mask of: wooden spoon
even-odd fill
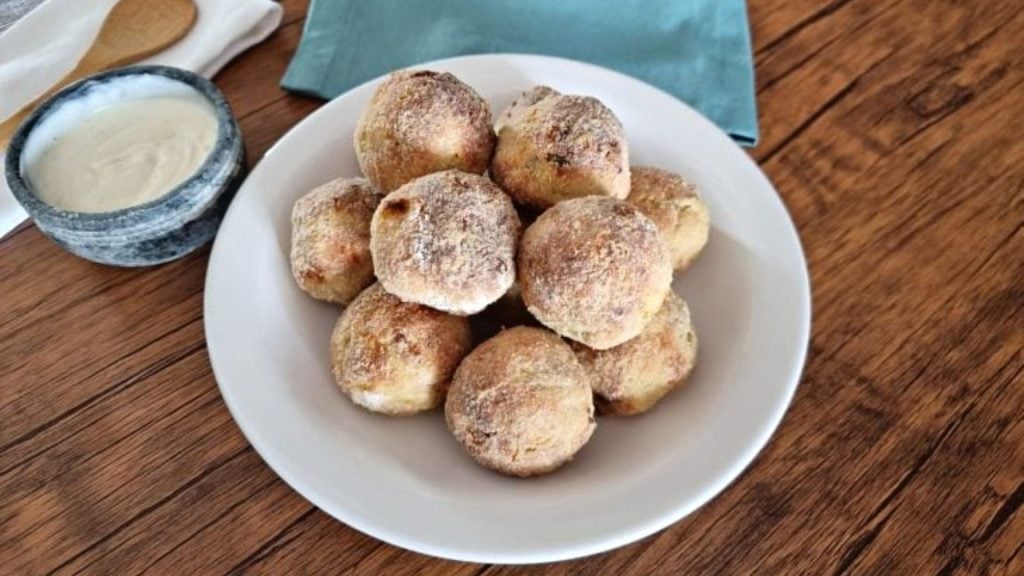
[[[91,74],[139,61],[160,51],[181,39],[194,25],[197,14],[197,8],[193,0],[119,0],[107,16],[94,42],[75,67],[48,90],[16,113],[0,125],[0,149],[4,148],[20,123],[40,103],[64,86]]]

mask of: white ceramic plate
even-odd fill
[[[330,102],[296,126],[267,153],[239,191],[220,229],[210,260],[205,295],[205,324],[210,357],[221,391],[240,428],[267,463],[300,494],[342,522],[391,544],[432,555],[474,562],[527,563],[560,560],[596,553],[629,543],[672,524],[722,491],[753,459],[779,423],[797,385],[809,337],[810,299],[806,266],[796,232],[773,187],[746,154],[710,122],[674,98],[639,81],[605,69],[567,60],[525,55],[483,55],[437,61],[417,67],[452,72],[480,92],[498,113],[518,92],[540,83],[565,92],[597,96],[615,112],[626,128],[633,164],[650,164],[677,171],[696,182],[711,210],[713,229],[708,246],[694,266],[675,281],[675,289],[690,303],[700,343],[698,365],[686,387],[668,397],[650,413],[634,418],[600,419],[594,437],[571,464],[547,476],[524,480],[504,477],[476,465],[447,432],[441,412],[406,418],[379,417],[357,407],[335,388],[329,368],[328,341],[341,309],[309,299],[294,284],[289,269],[290,208],[297,197],[334,177],[359,175],[351,143],[355,124],[377,81],[360,86]]]

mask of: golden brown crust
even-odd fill
[[[504,112],[499,120],[498,142],[491,168],[493,179],[519,203],[535,209],[543,209],[567,199],[591,195],[625,198],[629,192],[630,180],[627,143],[621,123],[608,108],[595,98],[560,94],[545,87],[537,87],[525,93]]]
[[[374,273],[370,250],[370,223],[373,213],[383,196],[363,178],[333,180],[313,190],[295,202],[292,213],[292,228],[290,258],[293,276],[301,289],[318,299],[346,305],[373,281]]]
[[[371,249],[378,278],[385,288],[403,300],[426,305],[451,313],[464,315],[477,313],[506,293],[515,280],[515,252],[521,227],[515,210],[509,198],[495,185],[484,177],[452,170],[431,174],[417,179],[388,195],[375,212],[371,226]]]
[[[684,383],[695,365],[697,350],[697,338],[686,302],[671,292],[654,319],[636,338],[610,349],[598,351],[574,342],[572,346],[577,357],[590,376],[591,384],[596,395],[595,403],[600,414],[623,415],[639,414],[650,409],[667,394]]]
[[[502,332],[482,344],[466,357],[454,376],[445,407],[446,420],[455,437],[474,458],[484,466],[509,475],[528,476],[546,473],[569,461],[590,438],[595,427],[592,394],[586,373],[579,364],[568,345],[551,332],[539,328],[517,327]]]
[[[503,110],[495,122],[495,131],[500,133],[501,130],[505,125],[518,119],[519,115],[538,102],[550,96],[560,96],[559,92],[547,86],[535,86],[523,92],[513,100],[511,104]]]
[[[680,175],[653,167],[634,167],[631,171],[631,190],[627,200],[636,206],[655,223],[662,235],[671,256],[674,269],[681,270],[689,266],[696,258],[707,243],[710,227],[710,215],[707,207],[698,194],[695,186]]]
[[[639,334],[657,312],[670,289],[672,270],[668,253],[654,223],[626,201],[592,196],[562,202],[547,210],[523,234],[517,262],[519,284],[528,309],[541,323],[562,335],[597,349],[606,349],[620,344]]]
[[[486,171],[492,155],[496,139],[491,123],[491,113],[487,102],[470,87],[451,74],[428,71],[402,71],[394,73],[379,85],[367,107],[363,111],[354,134],[354,145],[360,167],[369,180],[384,192],[390,192],[417,177],[442,170],[453,169],[479,174]]]
[[[361,293],[343,313],[336,326],[331,339],[332,372],[339,387],[357,404],[372,411],[390,414],[408,414],[431,409],[441,404],[453,373],[461,360],[471,349],[472,337],[467,319],[451,315],[423,306],[405,303],[384,291],[380,284],[374,284]]]

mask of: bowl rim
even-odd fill
[[[193,72],[175,67],[159,65],[139,65],[119,68],[90,75],[59,90],[41,104],[19,125],[8,145],[5,162],[5,178],[14,197],[41,227],[76,232],[97,232],[126,231],[143,224],[148,227],[194,209],[204,203],[205,197],[201,192],[211,187],[224,188],[219,175],[225,163],[239,152],[242,144],[239,127],[225,97],[211,81]],[[108,82],[120,78],[147,75],[160,76],[187,86],[210,103],[217,119],[217,135],[214,145],[194,173],[181,183],[157,198],[141,204],[107,212],[83,212],[59,208],[40,199],[24,174],[21,161],[25,145],[36,126],[67,102],[78,98]]]

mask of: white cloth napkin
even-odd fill
[[[47,0],[0,35],[0,123],[45,91],[72,69],[94,40],[106,16],[117,0]],[[198,7],[198,17],[194,27],[181,41],[141,63],[170,65],[191,70],[209,78],[240,53],[269,36],[280,24],[282,13],[280,5],[270,0],[195,0]],[[0,177],[0,238],[28,217],[13,197],[4,178]],[[0,155],[0,174],[3,165]]]

